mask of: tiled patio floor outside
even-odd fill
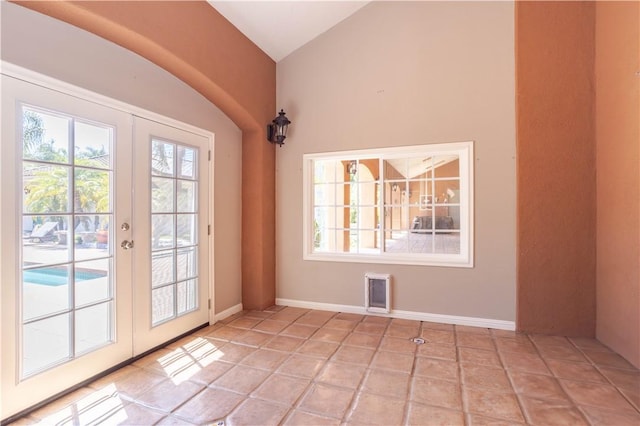
[[[594,339],[555,337],[519,334],[507,331],[286,307],[274,307],[264,311],[243,312],[182,339],[33,413],[15,424],[70,424],[189,425],[193,424],[258,425],[367,425],[518,425],[640,425],[640,372],[621,357]],[[409,340],[419,335],[426,341],[421,346]]]

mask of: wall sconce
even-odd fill
[[[353,160],[349,163],[348,168],[348,173],[352,176],[354,176],[357,172],[357,162],[354,160]]]
[[[276,143],[282,146],[286,137],[288,126],[291,122],[285,115],[285,113],[282,108],[277,117],[272,120],[272,123],[267,125],[267,137],[268,141],[272,143]]]

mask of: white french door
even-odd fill
[[[2,115],[0,212],[1,342],[1,405],[0,419],[4,419],[97,374],[208,321],[209,254],[208,227],[209,137],[150,121],[119,110],[3,75],[2,80]]]
[[[134,256],[134,281],[147,284],[134,286],[134,353],[139,354],[208,321],[208,293],[206,284],[209,280],[208,221],[209,142],[205,137],[148,120],[134,117],[134,179],[135,183],[134,220],[137,225],[133,230]]]

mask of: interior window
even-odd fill
[[[306,170],[305,223],[305,259],[322,260],[472,266],[472,161],[472,142],[465,142],[372,150],[306,155],[304,161]]]

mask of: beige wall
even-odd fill
[[[209,101],[190,87],[159,67],[131,52],[85,31],[11,3],[1,2],[2,60],[10,62],[93,91],[207,130],[215,133],[215,166],[214,170],[215,218],[214,226],[215,244],[215,308],[217,313],[241,302],[241,207],[242,135],[237,126]]]
[[[373,2],[277,64],[277,106],[284,109],[292,122],[286,144],[276,153],[276,245],[277,297],[309,302],[364,306],[363,276],[365,272],[391,273],[394,279],[393,308],[398,310],[515,321],[515,177],[514,10],[511,2],[479,3],[435,2]],[[468,140],[475,140],[475,268],[454,268],[302,261],[302,155],[308,153]]]
[[[597,202],[597,247],[596,280],[597,310],[596,337],[640,369],[640,116],[640,51],[640,2],[597,2],[596,7],[595,77],[596,99]]]

